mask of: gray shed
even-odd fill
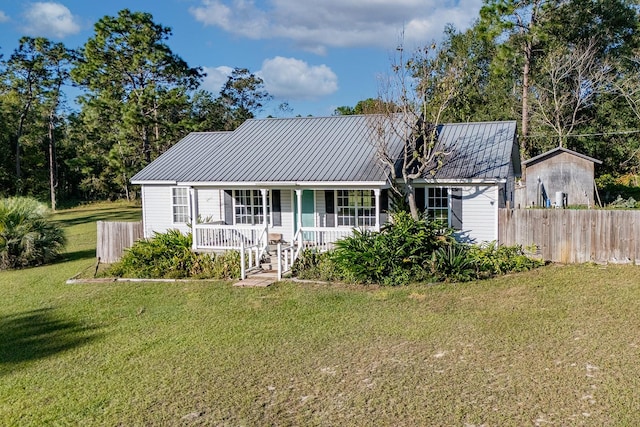
[[[601,161],[562,147],[558,147],[522,162],[524,168],[525,190],[525,200],[519,199],[518,203],[527,207],[538,206],[554,206],[563,207],[570,205],[594,206],[594,165],[603,163]]]

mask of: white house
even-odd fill
[[[133,177],[131,183],[141,185],[144,229],[145,237],[174,228],[187,232],[191,226],[194,231],[194,250],[220,250],[245,245],[267,246],[268,240],[305,244],[326,245],[351,232],[354,227],[377,229],[387,220],[389,178],[377,156],[375,143],[371,139],[372,126],[370,116],[343,116],[248,120],[233,132],[191,133]],[[437,150],[446,153],[444,164],[415,181],[417,201],[431,216],[445,220],[459,232],[459,238],[470,242],[497,241],[498,210],[508,199],[513,204],[514,178],[521,173],[515,121],[440,125]],[[394,141],[399,157],[403,141]]]

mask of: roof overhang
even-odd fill
[[[275,181],[253,182],[222,182],[178,181],[132,181],[132,184],[147,185],[173,185],[195,187],[239,188],[319,188],[323,189],[342,188],[384,188],[389,187],[388,181],[317,181],[309,182]]]
[[[435,185],[446,185],[450,184],[461,185],[465,184],[470,185],[493,185],[506,183],[508,181],[504,178],[460,178],[456,179],[452,178],[420,178],[413,181],[414,184]]]

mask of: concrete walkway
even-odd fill
[[[233,286],[238,287],[265,287],[269,286],[277,281],[277,272],[273,271],[266,271],[252,274],[246,277],[245,280],[241,280],[233,284]]]

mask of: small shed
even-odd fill
[[[531,207],[535,206],[550,207],[565,207],[569,205],[581,205],[590,207],[594,206],[594,165],[603,163],[601,161],[562,147],[558,147],[522,162],[525,185],[525,200],[517,200],[521,207]]]

